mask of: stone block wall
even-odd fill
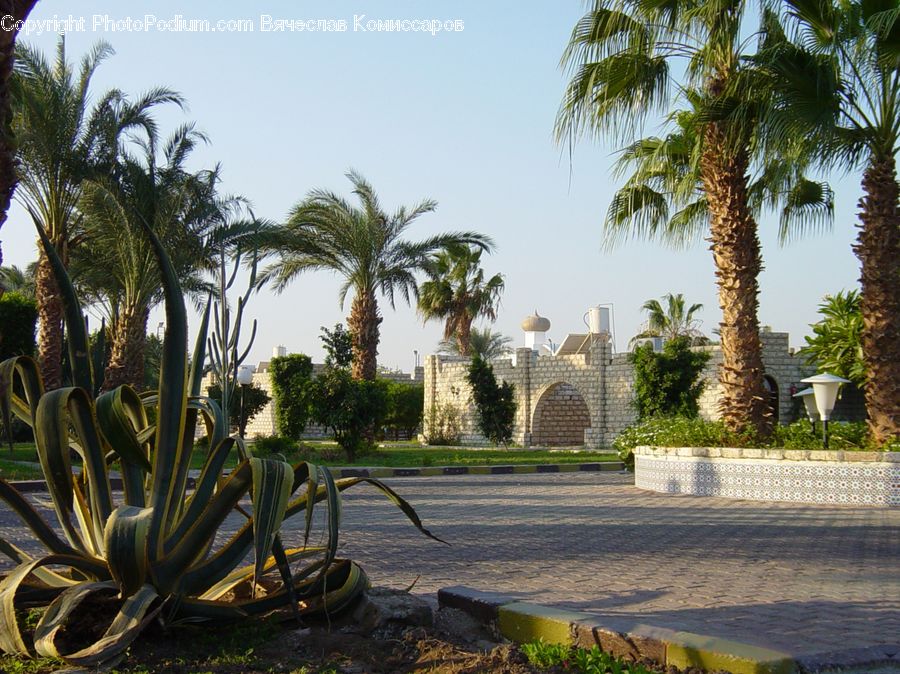
[[[508,381],[516,386],[517,412],[513,441],[523,445],[564,445],[573,441],[572,424],[582,424],[583,420],[572,410],[583,401],[589,422],[583,432],[583,445],[592,448],[608,447],[616,436],[637,418],[632,406],[634,375],[626,353],[612,354],[609,344],[598,340],[583,354],[558,356],[540,355],[527,348],[517,349],[513,357],[493,362],[498,381]],[[436,412],[447,407],[455,410],[459,428],[459,439],[464,444],[481,444],[486,441],[478,432],[470,388],[466,379],[468,361],[455,357],[431,355],[425,359],[425,437],[429,432],[429,420],[437,418]],[[788,333],[762,332],[760,336],[766,373],[777,393],[778,419],[784,424],[794,419],[794,404],[790,394],[798,387],[801,379],[815,373],[800,357],[792,355],[788,348]],[[700,347],[712,355],[702,374],[707,384],[700,400],[701,416],[708,419],[719,419],[718,402],[721,396],[718,374],[723,362],[720,346]],[[556,405],[556,397],[567,402],[556,412],[557,420],[549,426],[542,422],[546,411]]]
[[[536,405],[534,416],[532,441],[537,446],[579,446],[584,444],[584,431],[590,427],[590,413],[584,400],[578,391],[569,383],[560,383],[549,389]]]

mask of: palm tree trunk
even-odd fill
[[[896,164],[893,155],[879,157],[873,156],[863,175],[862,185],[865,195],[860,201],[860,218],[862,223],[854,251],[861,263],[861,308],[863,319],[862,346],[868,376],[864,388],[870,429],[876,442],[881,445],[894,437],[900,437],[900,261],[900,186],[897,181]]]
[[[375,380],[377,371],[377,351],[380,335],[380,325],[382,318],[379,314],[377,302],[374,291],[364,291],[355,293],[348,322],[348,326],[352,334],[352,341],[353,359],[351,372],[354,379],[361,380]]]
[[[139,391],[143,388],[144,374],[144,351],[149,313],[148,309],[130,307],[123,309],[113,330],[110,360],[105,371],[102,391],[110,391],[122,385],[128,385]]]
[[[725,132],[720,125],[713,123],[705,131],[705,149],[701,161],[701,173],[709,207],[710,229],[722,318],[720,327],[723,362],[720,377],[722,392],[720,411],[726,427],[735,432],[749,432],[764,438],[771,434],[773,422],[764,385],[764,370],[758,320],[758,275],[763,267],[756,223],[747,205],[747,155],[744,151],[731,152]]]
[[[458,348],[460,355],[467,357],[470,355],[471,345],[471,327],[473,319],[466,314],[458,322],[456,335]]]
[[[63,332],[62,328],[63,310],[62,299],[49,262],[44,253],[41,251],[36,272],[35,287],[35,297],[38,308],[39,325],[38,338],[38,359],[45,388],[49,391],[62,387],[62,358]]]
[[[13,117],[10,97],[9,82],[13,70],[15,46],[17,31],[0,30],[0,229],[4,225],[17,183],[16,168],[16,148],[11,126]],[[37,0],[0,0],[0,16],[11,16],[17,20],[24,20],[28,15]],[[2,248],[0,248],[0,266],[3,262]]]

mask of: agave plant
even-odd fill
[[[13,414],[33,427],[40,461],[59,527],[56,531],[14,487],[0,478],[0,498],[21,518],[48,553],[33,557],[10,541],[0,539],[0,550],[18,564],[0,583],[0,649],[7,653],[59,657],[78,667],[109,665],[122,658],[126,648],[150,621],[231,621],[284,608],[300,615],[344,608],[368,584],[363,570],[353,562],[336,558],[341,491],[364,481],[376,486],[425,534],[430,536],[409,504],[384,484],[365,478],[334,479],[328,471],[306,462],[293,466],[281,460],[251,457],[238,438],[228,437],[219,406],[199,394],[209,313],[205,315],[189,371],[187,357],[187,320],[179,282],[158,238],[145,226],[163,276],[167,319],[159,391],[140,396],[126,385],[95,398],[84,319],[71,283],[51,243],[39,232],[64,299],[74,386],[44,393],[36,362],[24,356],[0,362],[0,412],[7,425]],[[112,601],[117,612],[100,638],[73,651],[59,637],[66,626],[74,624],[98,598]],[[209,440],[203,469],[192,487],[188,474],[197,422],[204,422]],[[279,532],[284,519],[305,513],[305,533],[302,547],[284,548]],[[327,530],[323,545],[307,546],[315,505],[325,502]],[[31,635],[24,634],[20,608],[47,607]],[[216,535],[227,516],[242,518],[235,534],[213,550]],[[240,464],[226,476],[222,469],[230,452],[239,452]],[[123,489],[121,500],[111,486],[111,468],[120,471]],[[83,470],[73,474],[70,450],[80,455]],[[249,494],[250,509],[239,504]],[[253,553],[253,564],[241,565]]]

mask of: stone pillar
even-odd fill
[[[518,389],[516,397],[519,407],[516,417],[517,421],[514,437],[515,441],[526,447],[532,446],[532,426],[531,411],[532,405],[531,378],[532,368],[537,355],[530,347],[520,347],[515,350],[515,366],[518,371]]]

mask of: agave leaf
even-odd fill
[[[152,562],[162,556],[165,531],[169,526],[184,492],[184,486],[176,479],[182,472],[181,464],[184,460],[182,442],[186,422],[187,334],[187,320],[184,302],[177,275],[160,241],[148,223],[141,219],[141,223],[152,246],[160,269],[165,300],[166,322],[160,377],[159,400],[157,407],[157,426],[149,504],[154,512],[149,532],[148,553]]]
[[[191,362],[189,392],[189,396],[201,396],[202,381],[204,374],[204,367],[206,359],[206,346],[209,323],[209,319],[212,300],[212,296],[210,293],[201,320],[198,335],[196,340]]]
[[[11,429],[12,415],[14,414],[30,426],[33,426],[39,399],[43,394],[43,387],[37,363],[32,358],[25,356],[19,356],[0,362],[0,417],[8,439],[11,452],[13,444]],[[17,374],[24,388],[25,400],[20,399],[16,394],[14,385]]]
[[[16,615],[17,601],[17,594],[25,579],[39,568],[47,566],[67,566],[92,576],[96,576],[98,570],[95,562],[83,557],[71,555],[49,555],[20,565],[7,575],[0,585],[0,650],[7,653],[27,654],[28,650],[21,633]],[[105,568],[101,566],[100,571],[105,572]]]
[[[84,390],[87,397],[92,397],[94,389],[88,337],[83,313],[70,278],[55,248],[42,228],[36,225],[37,231],[62,299],[67,336],[68,353],[73,383]]]
[[[78,581],[66,577],[51,570],[40,567],[33,572],[34,577],[42,583],[54,587],[67,587],[77,583]],[[13,544],[0,537],[0,553],[4,554],[17,564],[23,564],[33,562],[34,558]]]
[[[63,592],[50,604],[35,629],[34,636],[34,644],[37,654],[46,657],[60,657],[61,655],[56,646],[55,639],[58,632],[82,602],[93,594],[104,592],[109,593],[115,593],[117,589],[116,583],[112,581],[82,583]]]
[[[220,581],[204,592],[199,598],[206,600],[217,600],[242,583],[252,581],[256,572],[256,564],[233,570]],[[314,557],[325,552],[325,547],[306,547],[285,550],[285,555],[288,562]],[[276,560],[271,556],[266,562],[262,574],[268,573],[277,566]]]
[[[104,534],[104,547],[109,568],[114,580],[118,583],[122,596],[127,597],[135,593],[144,585],[148,575],[147,560],[147,533],[150,525],[151,515],[150,509],[124,505],[116,509],[108,520]]]
[[[274,540],[279,531],[293,487],[293,470],[289,463],[270,459],[250,458],[249,461],[252,472],[253,487],[252,492],[255,562],[254,589],[260,578]]]
[[[102,638],[90,646],[75,653],[60,655],[67,663],[83,667],[93,667],[116,661],[140,633],[156,616],[163,606],[159,602],[154,609],[153,605],[158,598],[157,590],[150,585],[144,585],[139,591],[126,599],[110,626]]]
[[[77,550],[62,540],[40,515],[24,498],[21,494],[6,481],[0,478],[0,500],[6,502],[21,519],[26,526],[34,533],[36,538],[51,552],[64,555],[74,555],[78,554]]]
[[[147,455],[147,450],[138,435],[138,431],[147,429],[148,418],[140,397],[131,387],[122,386],[98,397],[96,401],[96,411],[99,425],[109,445],[120,460],[126,504],[138,507],[145,506],[144,475],[152,470]]]

